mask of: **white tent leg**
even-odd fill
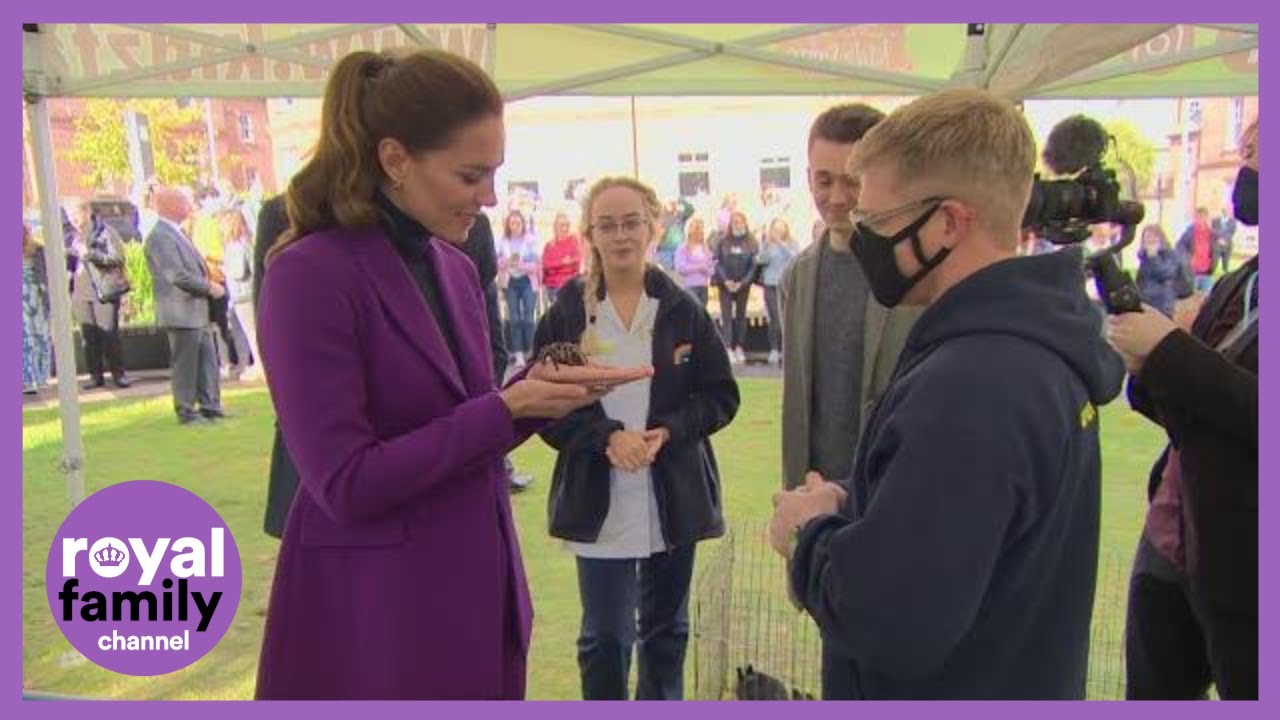
[[[634,178],[640,179],[639,168],[638,130],[637,123],[636,98],[634,95],[630,97],[630,125],[632,145],[632,173]]]
[[[57,380],[63,443],[63,459],[60,467],[72,508],[84,499],[83,467],[84,463],[71,313],[61,219],[59,208],[47,104],[47,100],[39,96],[28,96],[27,105],[44,235],[44,254],[48,272],[52,319],[53,343],[57,366]]]

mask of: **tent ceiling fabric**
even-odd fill
[[[1002,95],[1013,97],[1023,97],[1048,84],[1095,65],[1098,58],[1109,58],[1146,43],[1172,27],[1168,24],[1158,25],[1117,24],[1113,25],[1060,25],[1024,25],[1021,32],[1014,36],[1002,63],[987,63],[987,88]]]
[[[1128,97],[1252,95],[1257,93],[1257,25],[1194,25],[988,25],[976,61],[963,24],[828,24],[824,25],[742,24],[595,25],[579,24],[412,24],[298,25],[248,23],[188,25],[43,24],[43,53],[23,53],[29,92],[34,71],[44,68],[43,95],[58,96],[170,97],[175,96],[269,97],[321,95],[328,66],[351,50],[399,47],[443,47],[488,67],[509,99],[548,94],[627,95],[786,95],[791,94],[916,95],[953,84],[985,86],[1011,97]]]

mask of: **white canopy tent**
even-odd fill
[[[440,47],[468,57],[487,68],[509,101],[542,95],[918,95],[951,86],[984,87],[1013,99],[1257,95],[1257,24],[1172,25],[1168,24],[721,24],[605,24],[278,24],[56,24],[23,26],[24,86],[43,227],[61,228],[46,99],[56,97],[320,97],[331,64],[350,51],[408,47]],[[62,469],[73,506],[83,498],[83,457],[75,373],[61,372],[58,379],[64,446]],[[51,297],[58,368],[75,368],[69,298],[56,291]],[[52,288],[67,287],[63,243],[46,241],[45,250]]]

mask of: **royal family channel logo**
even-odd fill
[[[92,494],[69,514],[51,545],[46,571],[48,598],[55,620],[71,644],[89,660],[109,670],[130,675],[158,675],[184,668],[207,654],[229,629],[239,603],[242,577],[238,548],[218,513],[194,493],[167,483],[141,480],[109,486]]]

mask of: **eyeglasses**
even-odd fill
[[[631,218],[625,220],[620,223],[609,221],[594,224],[591,226],[593,233],[600,237],[612,237],[617,235],[621,231],[629,235],[634,234],[647,224],[645,220]]]
[[[886,221],[912,210],[948,200],[948,196],[929,196],[884,211],[873,213],[865,213],[857,209],[849,211],[849,220],[854,225],[865,225],[872,228],[883,225]]]

